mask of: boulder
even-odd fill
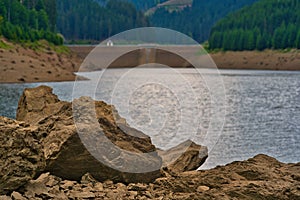
[[[40,141],[46,162],[46,170],[52,174],[60,177],[72,180],[80,180],[81,177],[88,172],[98,180],[104,180],[109,179],[118,182],[150,182],[161,176],[160,169],[162,163],[161,158],[157,155],[155,147],[151,142],[150,137],[135,129],[128,126],[125,119],[121,118],[115,108],[101,101],[95,101],[87,97],[82,97],[73,101],[73,103],[60,101],[57,96],[52,93],[52,89],[46,86],[41,86],[36,88],[26,89],[20,99],[17,114],[17,119],[39,127],[38,137]],[[138,171],[142,169],[147,169],[144,171]]]
[[[56,95],[52,93],[53,89],[47,86],[38,86],[40,87],[32,88],[26,88],[23,93],[19,100],[17,112],[16,116],[16,120],[20,121],[24,121],[30,124],[35,124],[43,118],[47,117],[59,111],[66,102],[60,101]]]
[[[12,191],[17,189],[25,184],[30,180],[36,177],[45,167],[45,161],[43,153],[39,144],[38,137],[39,131],[37,127],[31,126],[28,124],[3,117],[0,117],[0,194],[6,194]]]
[[[166,151],[158,150],[159,155],[161,156],[163,161],[163,165],[167,167],[167,170],[174,173],[178,173],[182,172],[195,170],[197,169],[204,163],[208,156],[208,151],[207,147],[199,145],[189,140],[186,141]]]
[[[84,174],[88,173],[99,181],[109,180],[128,183],[137,182],[153,182],[156,178],[161,176],[160,170],[164,161],[171,172],[179,172],[197,169],[205,160],[207,156],[207,149],[190,141],[185,142],[167,151],[157,151],[155,147],[151,142],[150,137],[135,129],[129,126],[124,118],[120,117],[114,106],[109,105],[102,101],[95,101],[88,97],[81,97],[71,102],[60,101],[49,86],[40,86],[36,88],[25,89],[19,101],[17,113],[17,119],[38,128],[36,132],[36,138],[43,154],[46,165],[44,171],[65,179],[74,180],[79,181]]]

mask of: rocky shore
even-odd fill
[[[19,101],[16,120],[0,117],[0,199],[8,200],[45,199],[185,199],[300,199],[300,163],[292,164],[282,163],[266,155],[258,155],[246,161],[232,163],[225,166],[219,166],[213,169],[197,171],[207,158],[207,148],[191,141],[186,141],[174,148],[164,151],[156,148],[147,135],[129,126],[124,119],[119,116],[117,111],[113,106],[101,101],[95,101],[87,97],[82,97],[71,102],[60,101],[56,95],[52,93],[52,89],[46,86],[39,87],[25,90]],[[89,115],[90,111],[94,112],[94,115]],[[150,169],[143,171],[138,171],[142,169]]]

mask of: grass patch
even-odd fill
[[[62,45],[60,46],[54,46],[54,51],[59,54],[65,54],[69,55],[71,52],[71,50],[67,47]]]
[[[35,51],[37,51],[41,50],[42,47],[41,46],[38,41],[34,42],[30,42],[26,41],[27,42],[21,42],[21,46],[25,48],[31,49]]]
[[[11,46],[3,41],[4,40],[0,39],[0,48],[3,49],[10,49],[13,47]]]
[[[43,40],[38,40],[40,41],[30,42],[27,41],[20,44],[25,48],[27,48],[31,49],[35,51],[53,51],[58,54],[65,54],[69,55],[71,52],[69,48],[65,46],[61,45],[58,46],[48,42],[49,41]]]

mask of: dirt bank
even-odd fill
[[[260,52],[256,51],[229,52],[225,52],[211,53],[210,55],[217,65],[219,69],[247,69],[270,70],[300,70],[300,50],[292,50],[288,52],[277,51],[269,50]]]
[[[70,51],[66,48],[62,47],[55,47],[50,45],[45,41],[41,41],[38,45],[32,44],[14,44],[3,39],[1,39],[2,48],[0,48],[0,83],[32,82],[41,82],[64,81],[72,81],[76,78],[73,72],[77,71],[80,65],[81,61],[78,56]]]
[[[38,48],[30,46],[15,44],[7,41],[2,38],[0,42],[0,83],[34,82],[45,82],[68,81],[73,81],[75,78],[74,72],[78,71],[79,67],[84,59],[94,47],[88,46],[76,46],[68,48],[64,47],[62,53],[60,48],[51,46],[45,42],[41,42]],[[212,58],[217,65],[219,69],[247,69],[270,70],[300,70],[300,50],[292,50],[287,52],[267,50],[262,52],[254,51],[230,52],[224,52],[212,53],[210,54]],[[157,56],[155,57],[163,60],[163,64],[177,66],[185,66],[185,62],[181,59],[173,59],[171,54],[166,57]],[[127,56],[115,63],[115,65],[133,63],[139,63],[136,57],[129,53]],[[111,49],[115,51],[112,47]]]

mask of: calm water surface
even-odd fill
[[[92,81],[76,83],[75,92],[73,82],[43,83],[54,88],[54,92],[58,95],[61,100],[69,100],[84,95],[92,95],[93,98],[105,101],[116,106],[121,116],[125,117],[129,124],[143,131],[152,137],[153,143],[160,148],[167,149],[188,139],[193,140],[198,143],[209,147],[209,157],[202,169],[210,168],[234,161],[247,159],[259,153],[267,154],[274,157],[283,162],[300,162],[300,73],[296,72],[221,70],[221,75],[208,71],[201,74],[193,69],[180,69],[176,70],[164,69],[139,69],[135,70],[123,69],[112,69],[104,72],[83,73],[84,76],[89,77]],[[0,84],[0,115],[14,118],[19,98],[24,88],[40,86],[40,82],[32,84]],[[223,85],[218,84],[221,79]],[[91,85],[98,86],[94,89]]]

